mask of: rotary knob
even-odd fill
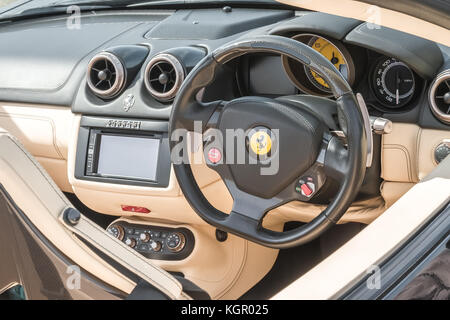
[[[450,155],[450,139],[444,139],[436,148],[434,152],[435,161],[439,164],[442,161],[449,155]]]
[[[185,246],[186,242],[185,235],[180,232],[174,232],[169,235],[166,239],[166,244],[168,249],[172,252],[178,252],[182,250]]]
[[[140,240],[145,243],[149,241],[151,237],[151,236],[148,232],[144,232],[140,234]]]
[[[136,245],[136,240],[132,238],[127,238],[125,242],[125,244],[132,248],[134,248]]]
[[[151,247],[153,251],[158,252],[161,250],[162,246],[162,244],[158,241],[151,241],[150,246]]]

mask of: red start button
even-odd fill
[[[212,147],[208,152],[208,159],[211,163],[216,164],[221,161],[222,157],[221,151],[219,149]]]

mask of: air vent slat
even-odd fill
[[[88,65],[87,76],[87,82],[89,87],[95,95],[106,100],[114,97],[123,89],[126,73],[123,65],[119,58],[113,54],[108,52],[101,52],[92,58]]]
[[[152,95],[152,96],[161,101],[170,101],[175,97],[184,79],[184,69],[178,59],[169,54],[160,54],[151,59],[146,68],[145,73],[145,83],[148,90]]]

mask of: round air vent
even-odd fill
[[[431,85],[429,93],[429,100],[431,109],[435,116],[445,123],[450,124],[450,69],[439,74],[436,78]]]
[[[185,76],[184,69],[179,60],[172,55],[168,54],[159,54],[150,60],[145,71],[145,84],[147,89],[157,100],[164,101],[170,101],[176,96]]]
[[[106,99],[112,98],[118,94],[123,88],[125,81],[125,69],[120,59],[112,53],[106,52],[101,52],[92,58],[88,65],[87,76],[87,82],[89,87],[96,96]]]

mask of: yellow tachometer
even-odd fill
[[[292,38],[312,48],[321,54],[332,63],[348,82],[351,87],[354,82],[356,73],[352,56],[346,46],[338,40],[334,39],[327,39],[319,35],[306,33],[293,36]],[[307,66],[286,56],[282,56],[282,62],[286,73],[295,86],[304,93],[314,95],[326,97],[332,96],[332,92],[328,83],[323,79],[321,75]],[[352,52],[357,52],[352,49]]]
[[[331,62],[343,75],[349,81],[349,77],[348,70],[349,70],[348,63],[342,52],[332,43],[324,38],[315,36],[311,38],[307,45],[311,46],[315,50],[319,52]],[[319,89],[327,92],[330,90],[329,86],[323,78],[316,72],[310,68],[306,68],[306,73],[310,81]]]

